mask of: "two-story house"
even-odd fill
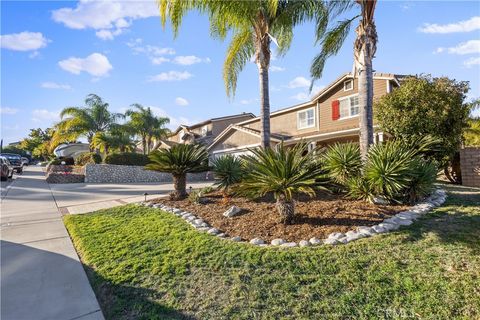
[[[345,73],[314,96],[310,101],[280,110],[271,113],[271,145],[273,146],[283,141],[285,145],[295,144],[303,140],[309,142],[310,148],[320,145],[327,145],[335,142],[358,141],[359,135],[358,79],[353,77],[351,73]],[[215,138],[208,148],[213,158],[226,154],[232,154],[239,155],[248,152],[248,148],[260,146],[260,118],[256,117],[239,123],[229,125],[226,129]],[[374,73],[373,79],[374,83],[374,100],[390,92],[393,88],[398,87],[403,76],[383,73]],[[382,141],[384,137],[382,132],[378,128],[374,123],[375,133],[375,141]]]

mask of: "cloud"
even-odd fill
[[[102,1],[80,0],[77,4],[75,8],[67,7],[52,11],[52,19],[56,22],[64,24],[68,28],[81,30],[86,29],[92,29],[97,30],[96,34],[100,39],[109,40],[122,33],[129,27],[134,20],[158,16],[158,9],[154,2],[140,1]]]
[[[295,95],[290,97],[291,98],[300,101],[304,101],[311,100],[311,98],[317,94],[326,87],[322,85],[319,86],[315,85],[314,85],[311,92],[306,91],[304,92],[300,92]]]
[[[173,62],[177,64],[184,65],[192,65],[198,63],[203,63],[201,62],[208,63],[212,61],[208,58],[203,59],[195,56],[194,55],[190,55],[188,56],[178,56],[173,59]]]
[[[98,77],[107,76],[109,71],[113,69],[107,57],[99,53],[93,53],[85,58],[81,58],[71,57],[58,63],[61,68],[68,72],[79,75],[82,72],[86,72],[93,76]]]
[[[155,58],[151,58],[151,60],[152,64],[157,65],[159,65],[165,62],[169,62],[170,60],[170,59],[163,57],[153,57]]]
[[[465,67],[469,68],[476,65],[480,65],[480,57],[473,57],[464,61],[464,63],[463,63]]]
[[[272,72],[281,72],[287,70],[283,67],[281,67],[272,65],[269,70]]]
[[[450,54],[457,54],[462,55],[469,54],[480,53],[480,40],[469,40],[469,41],[461,43],[454,47],[450,47],[446,48],[442,47],[437,48],[434,53],[438,53],[447,52]]]
[[[442,34],[464,32],[469,32],[474,31],[480,29],[480,16],[476,16],[466,20],[457,22],[443,25],[426,23],[418,30],[423,33],[436,34]]]
[[[309,99],[309,95],[308,94],[304,92],[301,92],[293,96],[291,96],[291,98],[299,101],[305,101]]]
[[[176,53],[173,48],[148,45],[142,46],[143,40],[139,38],[128,41],[126,45],[132,49],[134,54],[143,54],[147,56],[154,65],[158,65],[167,62],[172,61],[168,58],[164,57],[166,55],[173,55]]]
[[[67,84],[60,84],[53,82],[44,82],[39,85],[43,88],[48,89],[57,89],[70,90],[71,88],[71,86]]]
[[[18,109],[14,108],[4,107],[0,107],[0,114],[7,115],[12,115],[17,113],[18,111]]]
[[[0,37],[0,41],[1,47],[7,49],[17,51],[33,51],[42,48],[46,47],[48,42],[51,42],[39,32],[31,32],[25,31],[23,32],[14,34],[2,35]]]
[[[60,120],[59,111],[50,111],[46,109],[34,109],[32,112],[32,121],[37,122],[49,121],[51,122]]]
[[[180,81],[188,79],[192,77],[192,76],[193,75],[186,71],[182,72],[176,71],[171,71],[167,72],[164,72],[154,76],[149,77],[148,82],[167,81]]]
[[[190,125],[196,123],[200,122],[199,121],[195,119],[191,119],[184,117],[176,117],[172,116],[169,114],[163,109],[159,107],[151,106],[149,106],[154,114],[155,115],[161,117],[166,117],[170,119],[170,123],[169,123],[168,127],[173,130],[177,128],[180,125]]]
[[[189,101],[186,99],[181,97],[177,97],[175,100],[175,104],[181,106],[185,106],[189,105]]]
[[[304,77],[300,76],[295,78],[291,81],[289,83],[287,86],[287,87],[292,89],[294,88],[309,87],[311,82],[307,79]]]

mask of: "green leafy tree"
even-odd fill
[[[128,110],[126,114],[130,119],[126,124],[132,133],[139,136],[142,144],[143,154],[149,154],[153,145],[153,141],[165,138],[171,131],[165,127],[170,121],[168,117],[158,117],[154,115],[150,107],[146,107],[146,108],[139,104],[132,104],[133,109]]]
[[[186,177],[187,173],[194,173],[207,171],[209,169],[208,164],[208,153],[204,146],[192,144],[177,144],[168,149],[162,149],[154,151],[149,155],[150,163],[145,166],[148,170],[171,173],[173,177],[174,188],[173,199],[182,199],[187,196],[186,189]]]
[[[236,90],[238,75],[253,56],[259,72],[260,93],[261,143],[262,147],[270,147],[270,112],[269,89],[269,69],[271,57],[270,45],[273,40],[278,46],[278,55],[284,55],[290,46],[293,36],[293,30],[295,26],[305,21],[317,18],[317,33],[322,34],[326,27],[328,20],[328,13],[322,2],[313,0],[295,1],[278,0],[264,1],[241,1],[237,0],[229,1],[204,0],[192,1],[158,0],[162,24],[165,25],[168,16],[171,22],[176,36],[184,15],[191,9],[197,9],[208,14],[210,21],[212,36],[223,40],[230,34],[232,35],[231,42],[227,51],[223,69],[223,74],[227,95],[233,96]]]
[[[465,130],[464,135],[464,145],[467,147],[480,147],[480,117],[473,117],[468,120],[469,127]]]
[[[325,33],[317,33],[316,40],[321,43],[321,51],[313,60],[311,68],[311,75],[313,79],[317,79],[321,78],[326,61],[329,57],[338,53],[346,39],[353,23],[360,17],[360,20],[356,30],[357,35],[354,44],[354,58],[355,72],[354,76],[358,78],[360,118],[359,116],[360,138],[360,151],[363,159],[365,159],[368,151],[369,146],[373,144],[373,72],[372,61],[375,55],[378,40],[374,18],[374,14],[377,0],[347,0],[345,1],[330,1],[328,5],[330,12],[336,15],[344,13],[349,11],[355,7],[359,9],[359,14],[340,22],[333,28]]]
[[[429,75],[422,75],[417,77],[410,77],[404,80],[401,86],[389,94],[382,97],[375,103],[375,113],[379,124],[383,130],[402,140],[414,141],[428,135],[440,141],[440,149],[435,153],[435,157],[444,168],[447,175],[453,182],[458,181],[460,175],[457,170],[449,170],[448,168],[457,168],[456,154],[461,146],[464,132],[469,126],[468,121],[470,111],[473,107],[472,103],[464,102],[469,88],[468,82],[449,79],[445,77],[434,78]]]
[[[316,157],[315,152],[310,152],[305,155],[308,148],[306,143],[300,143],[291,148],[285,147],[282,143],[274,148],[260,149],[250,149],[252,155],[244,156],[248,169],[244,178],[235,190],[239,193],[251,197],[261,197],[272,193],[276,201],[276,207],[281,217],[281,222],[285,224],[292,224],[295,215],[294,196],[301,193],[311,196],[315,196],[316,190],[320,188],[324,189],[319,182],[325,173],[321,166],[316,165]]]

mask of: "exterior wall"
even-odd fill
[[[465,148],[460,150],[461,176],[462,174],[462,185],[470,187],[480,187],[480,148],[468,147],[470,148]]]
[[[260,143],[260,137],[255,136],[251,134],[238,130],[234,130],[233,132],[223,138],[223,140],[215,145],[210,151],[211,153],[216,151],[240,147],[245,147],[249,145],[256,144]]]
[[[97,164],[87,164],[85,167],[85,183],[127,183],[150,182],[161,182],[165,183],[172,182],[172,178],[171,174],[145,170],[143,166],[127,166],[119,165]],[[187,181],[207,181],[210,176],[204,173],[187,174]]]
[[[212,122],[211,134],[216,137],[217,136],[222,132],[231,124],[239,123],[240,122],[245,121],[252,118],[251,115],[246,114],[244,115],[233,118],[221,120],[216,120]]]

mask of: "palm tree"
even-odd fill
[[[154,151],[149,155],[150,162],[145,168],[149,170],[171,173],[173,177],[174,189],[173,198],[177,200],[185,198],[187,194],[186,191],[186,177],[187,173],[203,172],[208,170],[208,152],[203,146],[191,144],[177,144],[168,149],[162,149]]]
[[[249,169],[241,184],[239,184],[236,190],[238,193],[251,197],[261,197],[272,193],[276,201],[276,207],[281,217],[281,222],[285,224],[289,224],[293,222],[295,213],[293,197],[297,194],[302,193],[310,196],[314,196],[317,189],[324,189],[320,184],[320,178],[323,178],[325,173],[322,167],[316,163],[316,157],[315,152],[310,152],[304,155],[308,148],[307,143],[300,143],[292,148],[285,147],[282,143],[275,148],[261,149],[250,149],[252,155],[243,156]]]
[[[122,132],[116,131],[111,132],[100,132],[94,135],[92,142],[92,146],[105,154],[108,154],[112,151],[127,152],[131,152],[135,150],[135,144],[132,140],[129,134]]]
[[[89,94],[85,101],[85,107],[68,107],[63,109],[60,114],[62,120],[55,126],[57,130],[55,140],[66,140],[70,141],[75,140],[82,136],[86,137],[92,148],[93,137],[96,133],[108,131],[111,127],[118,119],[123,117],[123,115],[118,113],[111,113],[108,109],[108,103],[106,103],[98,96],[94,94]]]
[[[132,132],[140,136],[144,155],[150,153],[154,139],[161,139],[166,137],[171,132],[165,126],[169,123],[169,119],[165,117],[156,117],[153,113],[150,107],[146,108],[139,104],[132,104],[133,109],[127,110],[126,115],[131,119],[127,122],[127,126],[130,127]]]
[[[346,20],[339,22],[337,26],[323,34],[317,34],[317,41],[321,41],[322,47],[321,52],[314,58],[311,68],[311,74],[313,79],[317,79],[321,77],[327,57],[338,53],[348,34],[353,21],[360,17],[361,19],[356,29],[357,36],[354,45],[355,76],[358,76],[360,117],[359,123],[360,131],[360,149],[363,160],[365,159],[370,145],[373,144],[373,76],[372,61],[376,51],[377,39],[378,41],[374,17],[374,13],[377,0],[349,0],[347,1],[333,1],[329,3],[329,11],[336,15],[349,10],[357,4],[360,8],[360,14]]]
[[[228,96],[233,96],[236,90],[238,75],[253,56],[259,71],[260,94],[261,140],[261,146],[265,148],[270,147],[270,113],[269,90],[269,69],[271,57],[270,45],[273,40],[278,47],[278,54],[282,55],[286,53],[293,37],[293,28],[300,23],[318,17],[317,28],[318,34],[322,34],[326,27],[328,16],[322,2],[311,0],[298,1],[276,0],[266,1],[252,0],[248,1],[238,0],[223,1],[211,0],[186,1],[166,0],[157,0],[160,10],[160,14],[163,26],[165,26],[167,15],[170,19],[176,36],[184,14],[191,9],[198,9],[209,14],[212,36],[224,39],[231,30],[232,39],[228,49],[223,68],[223,76]]]

